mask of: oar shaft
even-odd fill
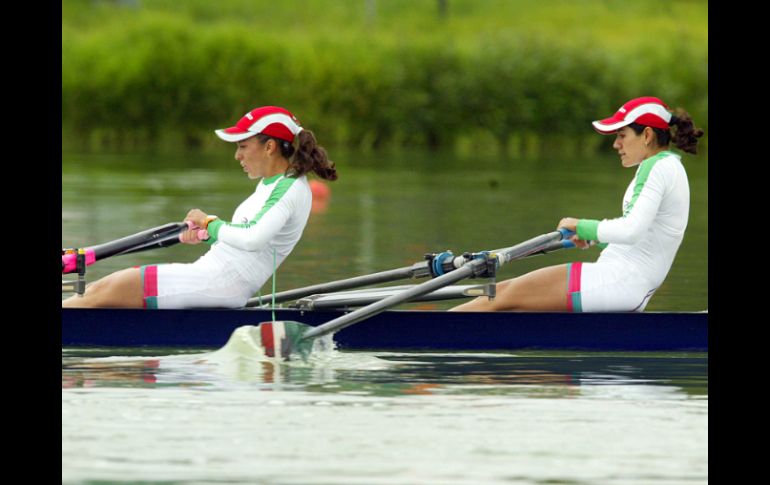
[[[415,263],[411,266],[343,279],[275,293],[274,297],[270,294],[264,296],[252,298],[246,303],[245,307],[254,307],[296,300],[321,293],[330,293],[383,283],[407,279],[423,278],[431,276],[428,262],[421,261]],[[551,243],[537,251],[526,255],[526,257],[547,253],[564,248],[564,241],[552,241]],[[491,252],[499,252],[506,248]]]
[[[280,303],[293,300],[320,293],[326,293],[339,291],[398,280],[423,277],[431,275],[426,261],[422,261],[410,266],[380,272],[368,275],[364,275],[331,282],[318,284],[292,290],[275,293],[274,299],[275,303]],[[269,294],[263,297],[252,298],[247,302],[246,307],[253,307],[273,303],[273,297]]]
[[[552,242],[561,240],[566,237],[564,233],[560,231],[553,231],[553,232],[541,235],[506,249],[495,251],[498,259],[499,267],[511,261],[532,255],[543,251],[547,248],[551,247]]]
[[[181,242],[179,233],[171,233],[156,239],[153,239],[147,242],[116,254],[117,255],[122,255],[134,253],[152,249],[172,246]]]
[[[304,310],[342,309],[347,310],[365,306],[393,295],[415,286],[415,284],[409,285],[390,286],[317,294],[297,300],[288,307]],[[484,285],[450,285],[433,292],[411,299],[410,303],[418,302],[439,301],[467,298],[471,296],[479,296],[478,292],[482,290]]]
[[[338,331],[358,322],[382,312],[389,308],[418,297],[461,280],[471,275],[474,269],[470,264],[459,269],[432,279],[403,292],[393,295],[330,321],[308,331],[303,335],[302,340],[321,336]]]
[[[185,221],[181,223],[171,223],[161,226],[143,231],[139,233],[105,243],[93,246],[89,249],[93,250],[97,260],[127,252],[135,248],[150,245],[160,239],[170,235],[177,235],[189,227]]]
[[[407,290],[361,308],[307,331],[302,337],[302,341],[338,331],[390,308],[441,288],[476,274],[477,270],[489,263],[484,259],[475,259],[468,262],[460,268],[413,287]],[[525,257],[551,247],[551,243],[566,238],[567,234],[561,231],[554,231],[531,239],[514,246],[493,252],[490,257],[495,259],[498,267],[511,261]]]

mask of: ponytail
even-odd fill
[[[696,154],[698,138],[704,134],[703,130],[694,127],[693,122],[688,113],[679,108],[669,121],[670,128],[666,129],[661,128],[651,127],[655,135],[656,141],[659,146],[664,147],[668,146],[671,141],[677,146],[676,147],[687,153]],[[642,133],[646,126],[635,122],[628,125],[638,135]],[[671,128],[676,127],[676,130],[672,132]]]
[[[338,178],[334,163],[329,160],[325,149],[321,146],[317,144],[315,137],[312,131],[304,129],[297,135],[298,145],[296,151],[291,142],[262,134],[257,135],[257,137],[263,145],[267,140],[272,139],[278,143],[282,156],[289,160],[290,166],[287,171],[287,175],[298,177],[312,171],[321,178],[325,180],[333,181]]]
[[[679,107],[669,122],[672,127],[676,127],[676,131],[672,133],[672,141],[678,148],[688,153],[697,154],[697,144],[698,140],[704,133],[702,129],[696,128],[689,114]]]
[[[335,181],[338,177],[334,162],[329,161],[326,151],[322,146],[318,145],[313,132],[304,128],[298,135],[298,147],[293,157],[290,161],[292,171],[296,177],[311,171],[324,180]]]

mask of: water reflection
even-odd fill
[[[162,356],[133,355],[100,357],[101,351],[68,350],[62,354],[62,388],[115,387],[159,388],[166,387],[191,387],[203,390],[254,389],[365,396],[446,395],[486,395],[561,398],[611,397],[616,398],[670,398],[708,397],[707,353],[677,354],[596,354],[527,352],[505,353],[434,353],[340,352],[332,349],[321,353],[314,352],[309,361],[276,362],[265,358],[246,358],[240,355],[223,358],[215,352],[205,352]],[[161,355],[165,349],[155,349],[156,355]]]

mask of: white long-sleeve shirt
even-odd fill
[[[639,166],[633,179],[626,190],[623,200],[623,217],[599,221],[584,219],[580,220],[577,227],[578,236],[582,239],[608,243],[596,263],[613,263],[625,265],[647,280],[652,288],[656,288],[662,283],[670,269],[677,251],[682,241],[688,220],[690,195],[688,179],[679,155],[665,150],[643,161]]]
[[[235,271],[242,279],[250,284],[252,293],[256,292],[290,253],[300,238],[308,220],[312,203],[312,195],[306,176],[295,178],[278,175],[268,178],[263,178],[257,185],[255,192],[237,207],[230,223],[218,219],[208,224],[210,250],[198,260],[220,268],[224,271]],[[275,264],[273,251],[275,249]]]

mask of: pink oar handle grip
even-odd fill
[[[68,254],[62,255],[62,273],[69,273],[73,272],[77,270],[77,253]],[[96,259],[93,249],[85,248],[86,265],[90,265],[94,263]]]
[[[202,241],[205,240],[209,239],[209,234],[207,230],[205,229],[201,229],[192,221],[187,220],[189,221],[184,221],[187,223],[188,227],[190,230],[194,229],[198,229],[197,235],[198,239]],[[180,241],[181,239],[181,232],[180,234]]]

